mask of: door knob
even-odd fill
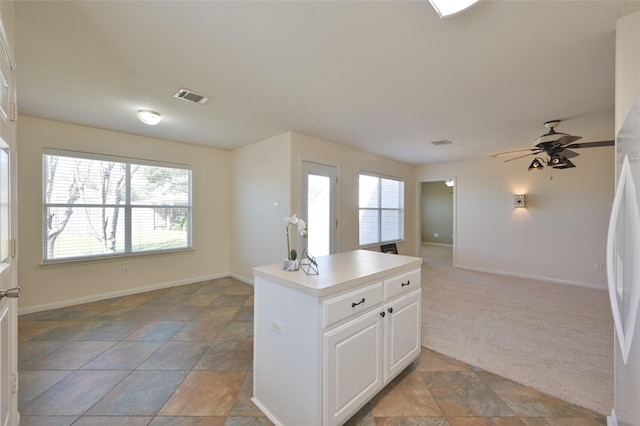
[[[18,298],[19,296],[20,291],[20,287],[16,287],[10,289],[4,290],[0,290],[0,299],[5,298],[3,297],[14,298]]]

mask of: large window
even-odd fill
[[[402,180],[368,174],[360,174],[359,179],[359,246],[367,246],[403,240],[404,236],[404,184]]]
[[[43,203],[44,223],[43,256],[44,262],[84,258],[92,258],[137,253],[191,248],[191,171],[190,166],[67,151],[44,149]]]

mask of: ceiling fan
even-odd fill
[[[535,144],[533,148],[502,152],[490,155],[495,158],[500,155],[517,153],[518,152],[527,152],[529,153],[504,160],[507,162],[533,155],[535,157],[528,169],[529,171],[534,170],[542,170],[546,165],[555,169],[564,169],[576,167],[569,159],[580,155],[572,149],[598,147],[615,145],[613,140],[582,143],[574,143],[583,137],[558,132],[554,129],[560,124],[561,120],[552,120],[544,123],[545,126],[549,131],[535,140]],[[546,154],[540,158],[539,154]]]

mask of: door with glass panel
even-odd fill
[[[16,170],[16,118],[15,63],[9,36],[5,31],[13,27],[7,19],[11,20],[12,14],[11,2],[3,1],[0,4],[0,426],[10,426],[18,424],[17,393],[18,389],[17,362],[17,317],[19,288],[17,284],[17,257]]]
[[[334,166],[306,161],[302,161],[302,189],[300,217],[306,220],[308,230],[307,237],[302,239],[301,247],[306,248],[308,252],[315,257],[327,255],[338,251],[337,231],[338,227],[337,208],[337,193],[338,183],[337,168]]]

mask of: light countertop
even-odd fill
[[[264,278],[301,291],[314,296],[325,296],[340,292],[347,289],[371,282],[380,280],[419,268],[423,262],[421,258],[363,250],[356,250],[316,258],[318,265],[319,275],[307,275],[302,268],[294,272],[288,272],[283,269],[283,263],[261,266],[254,268],[254,276]]]

